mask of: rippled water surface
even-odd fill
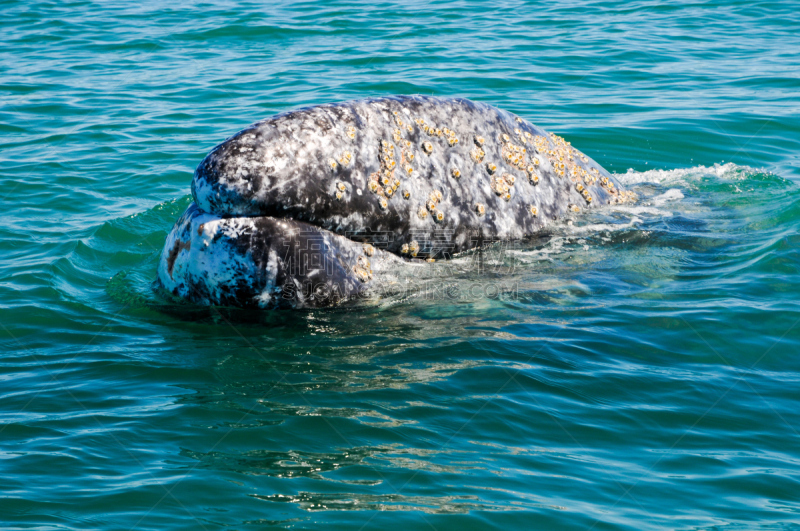
[[[0,395],[0,527],[7,529],[223,529],[299,528],[790,529],[800,523],[800,192],[800,13],[795,2],[404,2],[259,4],[27,2],[4,1],[0,21]],[[637,205],[598,210],[558,224],[546,235],[496,254],[484,271],[439,275],[469,297],[393,296],[345,310],[261,313],[179,306],[160,300],[151,287],[163,238],[188,204],[191,171],[214,145],[256,119],[303,105],[394,93],[463,96],[505,108],[566,137],[640,195]],[[515,287],[509,296],[484,296],[479,288],[493,282]]]

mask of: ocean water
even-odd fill
[[[800,266],[800,13],[795,2],[407,2],[187,3],[6,0],[0,23],[0,529],[267,529],[797,529],[800,524]],[[151,287],[165,235],[187,205],[192,170],[213,146],[255,120],[304,105],[395,93],[467,97],[504,108],[561,135],[609,169],[641,196],[639,203],[575,216],[532,241],[496,249],[483,270],[445,271],[439,279],[467,296],[443,297],[439,291],[381,298],[349,309],[259,313],[168,304]],[[484,288],[494,282],[510,288],[499,295]]]

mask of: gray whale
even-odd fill
[[[488,241],[521,239],[539,232],[544,226],[572,211],[635,200],[608,172],[560,137],[498,108],[461,98],[447,99],[423,96],[396,96],[309,107],[281,114],[253,124],[214,148],[196,168],[191,187],[194,202],[181,216],[166,239],[158,268],[158,284],[171,294],[194,303],[243,307],[311,307],[332,305],[369,294],[381,286],[402,282],[410,267],[475,248]]]

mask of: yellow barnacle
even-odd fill
[[[424,207],[420,207],[418,210],[418,216],[422,219],[426,219],[428,215],[428,213]]]
[[[370,257],[373,256],[375,250],[373,245],[372,245],[368,243],[364,243],[362,246],[365,254]]]
[[[510,193],[511,192],[505,192],[502,196],[503,199],[507,202],[509,202],[510,201],[512,197]]]
[[[337,189],[342,192],[346,191],[346,186],[343,182],[339,181],[337,181],[336,186]]]
[[[503,141],[507,143],[511,140],[510,139],[509,135],[504,133],[502,136]]]
[[[406,189],[404,189],[402,193],[404,199],[409,199],[410,197],[410,191]]]
[[[441,191],[437,190],[433,192],[433,193],[435,197],[437,202],[438,202],[442,201],[443,197],[443,195]]]
[[[458,138],[454,137],[455,136],[451,136],[448,138],[448,142],[451,147],[455,146],[459,141]]]
[[[329,159],[328,160],[328,164],[331,170],[335,171],[338,167],[338,164],[335,159],[331,158]]]
[[[451,136],[452,132],[450,129],[445,127],[445,128],[442,129],[443,133],[448,136]]]
[[[363,268],[359,266],[354,266],[353,271],[357,278],[362,282],[367,282],[371,276],[370,272]]]
[[[381,180],[381,184],[385,185],[389,185],[391,181],[391,177],[389,176],[392,174],[386,175],[386,174],[382,176]]]
[[[493,163],[490,162],[486,164],[486,168],[489,173],[489,174],[493,174],[497,169],[497,166]]]
[[[415,157],[414,153],[409,151],[405,155],[406,159],[410,162],[412,162],[413,161]]]
[[[483,137],[481,136],[475,136],[474,141],[477,146],[480,147],[484,144],[485,141]]]
[[[523,120],[519,117],[517,117],[519,116],[515,117],[515,120],[520,123],[522,123]]]
[[[344,195],[341,191],[337,191],[335,195],[336,199],[338,200],[342,200],[344,196]]]
[[[580,212],[580,207],[576,205],[572,204],[570,204],[569,206],[568,204],[568,209],[572,212]]]
[[[592,198],[591,195],[587,194],[585,196],[585,201],[586,199],[587,203],[591,203],[592,202]]]
[[[412,142],[407,140],[403,143],[405,143],[406,148],[411,148],[412,146]]]
[[[408,163],[405,167],[407,174],[411,175],[413,171],[413,167],[409,164]]]
[[[538,210],[536,206],[530,206],[529,209],[531,215],[535,217],[538,216]]]
[[[526,131],[524,134],[526,138],[531,139],[532,137],[531,133]]]
[[[410,252],[412,256],[416,256],[420,249],[418,242],[416,240],[412,240],[409,244],[409,252]]]
[[[580,183],[576,183],[575,187],[578,192],[580,192],[584,191],[584,186]]]
[[[380,197],[379,200],[379,205],[382,210],[386,210],[388,207],[388,202],[384,197]]]
[[[514,186],[516,180],[515,176],[511,174],[505,173],[502,177],[505,182],[510,186]]]
[[[394,189],[389,185],[388,185],[384,187],[384,192],[387,197],[391,197],[393,195]]]
[[[433,145],[429,142],[424,142],[422,146],[425,153],[430,154],[433,150]]]
[[[435,135],[441,137],[443,134],[442,130],[438,128],[437,127],[434,131]]]
[[[409,252],[409,245],[407,244],[403,244],[401,247],[401,251],[400,249],[401,254],[408,254]]]
[[[433,212],[436,208],[437,204],[436,201],[432,200],[428,200],[426,203],[426,208],[431,212]]]
[[[482,203],[478,203],[476,204],[475,205],[475,211],[478,215],[479,216],[483,216],[485,213],[485,207]]]
[[[443,211],[437,209],[434,213],[434,220],[437,222],[441,222],[443,221],[445,216]]]
[[[413,128],[410,124],[408,125],[407,126],[407,130],[409,133],[413,132]]]
[[[451,175],[455,178],[457,179],[460,178],[461,174],[460,170],[458,168],[454,167],[452,168],[451,169]]]
[[[529,182],[534,185],[538,185],[539,181],[539,177],[537,173],[533,172],[529,174]]]
[[[376,181],[375,181],[370,180],[368,184],[368,188],[371,192],[376,193],[380,187]]]
[[[514,131],[515,134],[519,136],[520,135],[522,134],[521,130],[519,128],[515,128]]]

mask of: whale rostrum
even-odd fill
[[[442,248],[450,255],[477,247],[483,242],[526,238],[571,211],[636,200],[604,169],[563,139],[510,113],[476,101],[419,96],[396,96],[309,107],[281,114],[253,124],[214,148],[196,168],[191,187],[194,201],[169,233],[159,264],[158,283],[173,295],[196,303],[245,307],[326,306],[361,296],[377,286],[401,281],[400,271],[410,262],[441,257]]]

